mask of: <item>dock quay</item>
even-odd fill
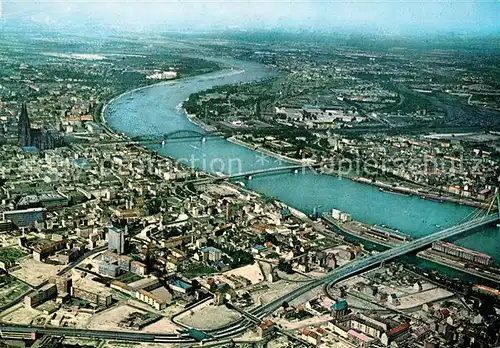
[[[488,204],[483,202],[473,200],[462,197],[454,197],[451,195],[439,195],[433,192],[429,192],[430,188],[412,188],[397,184],[393,185],[379,181],[372,181],[371,179],[364,177],[351,177],[350,180],[357,182],[371,185],[379,187],[380,191],[392,194],[401,194],[411,196],[417,196],[423,199],[438,202],[438,203],[449,202],[461,205],[466,205],[478,208],[487,209],[489,208]]]
[[[476,254],[488,256],[489,255],[478,253],[472,250],[455,246],[455,248],[463,250],[460,254],[450,255],[452,254],[437,250],[435,245],[432,247],[417,253],[417,256],[423,259],[448,267],[458,270],[483,279],[498,283],[500,283],[500,268],[492,263],[491,262],[487,262],[488,258],[483,258],[477,259]]]
[[[405,243],[411,239],[411,236],[402,233],[384,226],[372,225],[366,224],[358,221],[348,220],[343,221],[336,219],[326,212],[322,216],[323,220],[345,233],[355,237],[363,239],[376,244],[391,248]]]

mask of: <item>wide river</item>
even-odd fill
[[[314,208],[320,206],[317,211],[328,211],[334,208],[351,213],[354,219],[373,224],[385,224],[416,237],[422,236],[455,224],[470,214],[475,209],[450,203],[439,203],[426,200],[420,198],[381,192],[374,186],[362,184],[328,175],[319,175],[309,171],[300,174],[286,173],[277,175],[257,176],[246,183],[248,188],[277,198],[289,205],[307,213],[312,213]],[[157,134],[166,134],[177,131],[187,131],[204,132],[189,120],[180,106],[191,94],[221,85],[249,82],[270,77],[277,74],[264,66],[256,63],[230,60],[224,60],[225,64],[232,68],[214,73],[172,81],[127,93],[111,102],[106,111],[107,120],[112,129],[130,136]],[[250,149],[237,145],[225,140],[208,138],[204,144],[199,139],[167,142],[164,147],[153,146],[160,153],[194,165],[209,172],[222,172],[226,173],[289,165]],[[456,242],[461,245],[490,254],[500,264],[500,230],[492,226]]]

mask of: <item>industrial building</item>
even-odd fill
[[[72,287],[72,296],[78,298],[85,300],[94,305],[102,307],[107,307],[111,305],[112,301],[112,297],[108,292],[102,291],[98,289],[93,289],[88,287],[84,287],[80,284]]]
[[[208,246],[206,247],[201,248],[201,251],[203,255],[203,261],[217,261],[221,259],[222,257],[222,251],[218,249],[213,247]]]
[[[332,209],[332,211],[331,216],[336,220],[343,222],[347,222],[352,220],[352,216],[349,214],[336,209]]]
[[[27,307],[31,308],[36,306],[42,303],[51,298],[55,297],[57,293],[57,289],[55,284],[48,283],[38,290],[34,291],[30,293],[24,297],[24,302]]]
[[[449,255],[457,257],[461,259],[485,265],[489,266],[493,264],[493,260],[492,257],[486,254],[482,253],[459,246],[450,243],[438,241],[433,243],[432,250],[438,251]]]
[[[119,267],[116,261],[115,262],[111,262],[101,261],[99,264],[98,272],[103,275],[111,277],[115,277],[119,275],[120,271]]]
[[[173,295],[165,288],[159,284],[154,286],[139,290],[135,294],[136,298],[148,304],[158,310],[164,309],[171,302]]]
[[[388,227],[384,226],[381,226],[375,225],[370,228],[370,232],[372,235],[376,235],[384,238],[384,237],[396,239],[402,241],[407,241],[411,239],[412,238],[408,235],[403,233],[398,230],[392,229]]]
[[[8,220],[15,224],[18,227],[27,227],[35,225],[36,222],[40,223],[44,221],[46,216],[46,208],[28,208],[30,209],[7,211],[3,212],[3,220]]]

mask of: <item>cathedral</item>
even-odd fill
[[[46,150],[53,149],[57,147],[64,146],[64,142],[62,137],[55,132],[42,129],[31,128],[30,120],[28,114],[26,104],[22,103],[18,125],[18,139],[20,147],[35,147],[39,150]]]

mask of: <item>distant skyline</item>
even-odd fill
[[[35,3],[30,0],[0,0],[0,16],[4,24],[24,26],[42,26],[47,28],[71,30],[106,28],[127,31],[165,31],[170,30],[195,32],[200,31],[234,29],[277,29],[319,31],[329,31],[342,30],[380,34],[405,34],[442,33],[451,32],[465,34],[500,34],[500,0],[435,1],[367,0],[349,0],[335,1],[311,0],[307,1],[291,0],[274,0],[270,1],[254,0],[223,1],[219,0],[150,0],[146,1],[118,0],[105,1],[101,0],[39,0]]]

